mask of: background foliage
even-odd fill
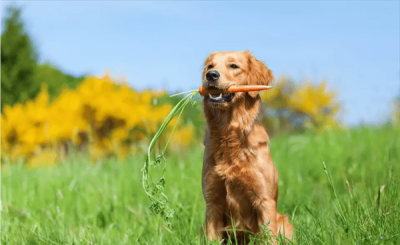
[[[336,117],[340,109],[340,105],[336,99],[335,92],[326,90],[327,82],[323,81],[316,85],[308,81],[297,83],[287,76],[281,76],[275,83],[273,89],[260,95],[265,104],[262,121],[271,135],[303,132],[307,129],[321,131],[340,128],[340,124]]]
[[[11,162],[21,157],[28,160],[28,166],[36,165],[46,161],[50,164],[54,164],[55,160],[66,157],[71,149],[88,151],[94,160],[103,157],[113,155],[123,158],[130,152],[134,153],[147,143],[149,138],[153,135],[171,109],[171,105],[166,103],[157,105],[157,99],[165,94],[165,92],[144,91],[139,93],[124,85],[113,83],[108,76],[103,78],[88,77],[74,90],[65,89],[54,101],[50,102],[48,92],[45,86],[35,99],[28,101],[24,104],[16,104],[12,107],[5,105],[4,112],[1,117],[2,156],[6,156]],[[172,138],[172,143],[177,143],[181,146],[188,146],[192,139],[195,130],[189,122],[179,128]]]
[[[85,78],[85,76],[77,77],[64,73],[56,67],[51,64],[47,62],[45,63],[36,65],[34,74],[33,83],[37,84],[46,85],[51,101],[58,97],[61,93],[63,89],[75,89]]]
[[[42,84],[46,84],[51,98],[54,98],[59,95],[63,87],[70,88],[74,88],[82,81],[84,77],[75,77],[65,74],[55,67],[48,63],[38,64],[38,55],[31,38],[25,29],[24,24],[21,18],[21,9],[10,7],[7,10],[7,15],[4,24],[3,32],[1,36],[1,109],[5,104],[12,105],[16,103],[24,103],[29,99],[33,99],[39,92]]]
[[[8,8],[7,11],[8,16],[5,21],[5,26],[3,34],[1,36],[1,108],[5,104],[13,105],[17,102],[23,102],[35,96],[38,92],[40,88],[39,84],[33,82],[33,80],[37,57],[34,47],[30,38],[24,28],[23,23],[20,17],[21,11],[15,8]]]

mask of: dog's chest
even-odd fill
[[[218,176],[222,181],[226,196],[225,195],[226,208],[225,212],[233,217],[237,222],[241,223],[245,222],[246,223],[251,221],[249,220],[245,221],[240,217],[246,217],[246,219],[253,219],[254,213],[253,200],[258,196],[257,192],[257,188],[260,184],[261,179],[256,178],[253,170],[237,164],[227,167],[221,167],[219,166],[215,169],[218,174]]]
[[[213,167],[213,171],[216,175],[220,179],[225,182],[230,183],[235,183],[235,185],[241,185],[243,189],[243,187],[249,187],[249,183],[254,176],[254,168],[253,163],[257,161],[257,150],[246,147],[242,147],[242,145],[232,145],[232,142],[227,141],[220,143],[222,144],[211,149],[211,147],[205,150],[213,154],[207,154],[208,158],[207,162],[211,163]]]
[[[218,166],[222,166],[229,172],[229,168],[233,170],[235,169],[230,167],[235,166],[241,169],[245,165],[250,162],[255,160],[256,155],[255,150],[245,146],[240,142],[224,141],[219,145],[215,145],[211,146],[211,152],[213,152],[212,157],[212,161]]]
[[[216,165],[214,169],[217,175],[225,184],[226,188],[246,190],[251,189],[255,178],[253,169],[249,165],[252,163],[242,162],[244,163],[239,163],[228,165]]]

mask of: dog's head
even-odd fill
[[[214,52],[205,60],[202,80],[203,86],[207,89],[217,90],[220,93],[214,93],[204,97],[204,103],[213,107],[222,109],[227,108],[234,104],[239,103],[247,98],[252,99],[258,99],[258,92],[249,92],[227,93],[226,89],[233,85],[270,85],[274,78],[272,72],[260,61],[253,57],[249,51],[233,52],[223,51],[225,52]]]

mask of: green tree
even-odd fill
[[[17,102],[24,102],[29,99],[34,97],[40,89],[40,84],[34,82],[34,78],[37,56],[35,49],[29,36],[25,30],[23,21],[21,19],[21,10],[15,7],[9,7],[7,10],[7,16],[5,22],[4,31],[1,37],[1,108],[6,104],[14,105]]]
[[[56,98],[61,92],[63,88],[68,88],[72,89],[76,88],[78,84],[82,83],[84,76],[79,77],[75,77],[64,73],[60,70],[49,63],[45,63],[36,66],[34,77],[34,82],[37,84],[46,84],[51,99]]]

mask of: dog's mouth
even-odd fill
[[[224,93],[222,92],[218,94],[209,94],[210,102],[217,103],[223,103],[232,101],[235,95],[235,93]]]

